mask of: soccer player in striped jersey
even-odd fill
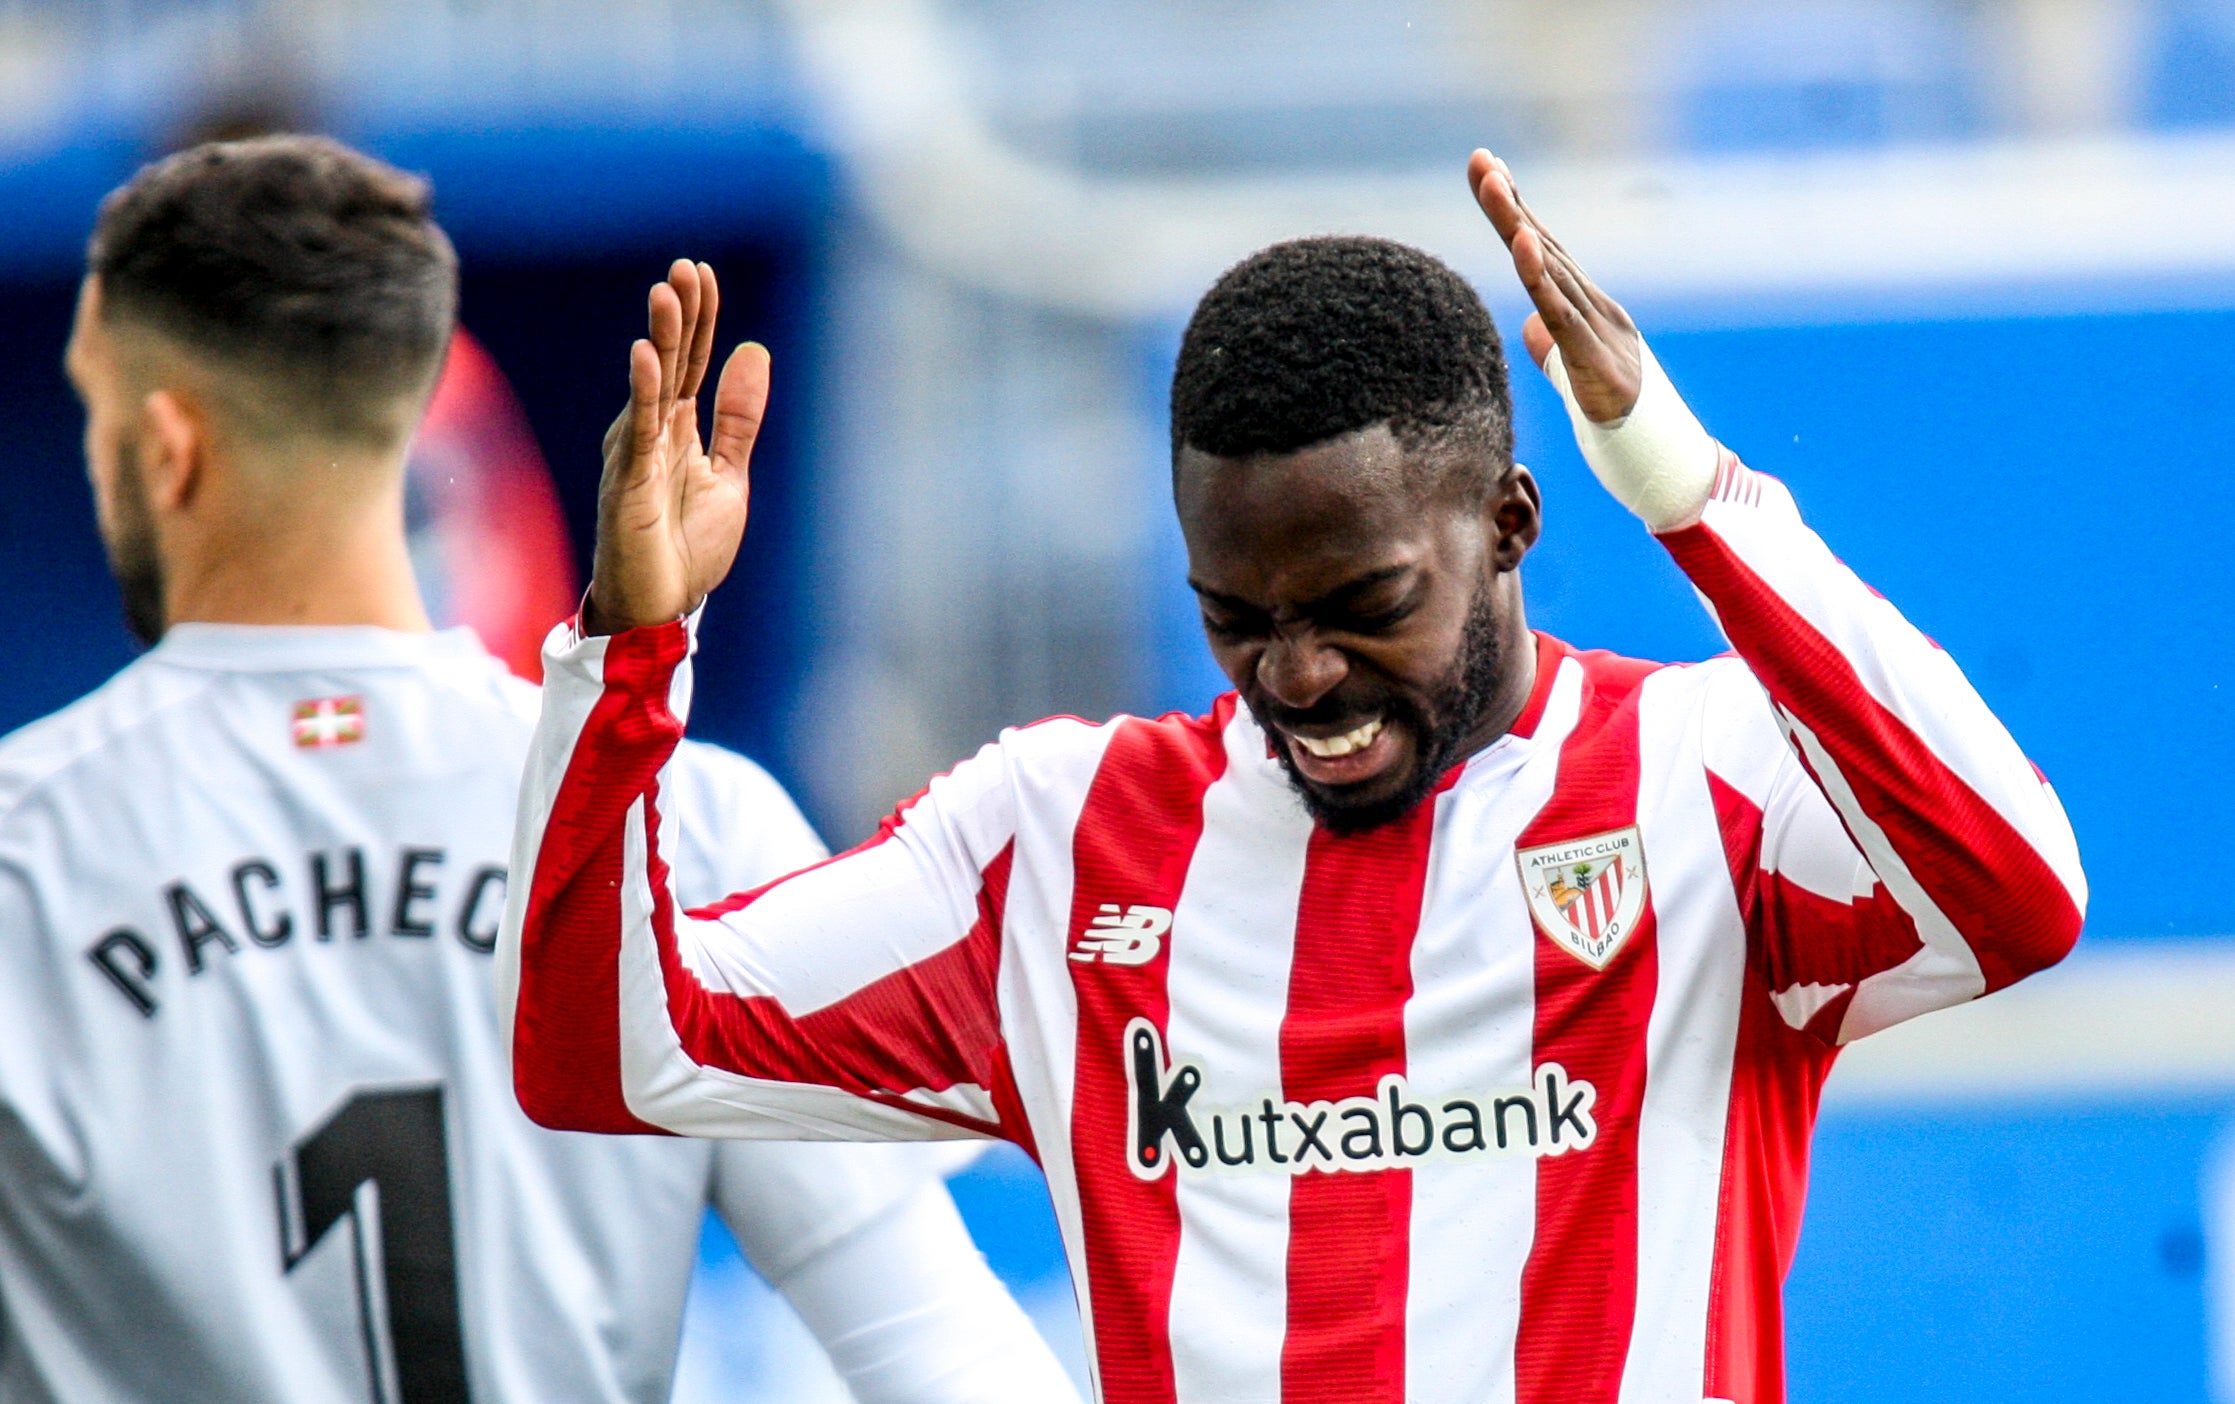
[[[404,452],[451,333],[456,268],[422,183],[328,141],[276,138],[195,149],[142,172],[102,206],[66,366],[87,407],[87,469],[131,624],[155,647],[90,697],[0,742],[0,1399],[228,1404],[665,1404],[702,1220],[711,1205],[803,1316],[864,1404],[1034,1404],[1073,1396],[1061,1369],[974,1250],[938,1177],[937,1149],[570,1136],[532,1126],[511,1093],[491,975],[516,795],[538,700],[465,630],[432,632],[409,566],[402,509]],[[714,895],[820,858],[821,846],[775,781],[741,757],[694,743],[675,754],[671,793],[700,836],[668,854],[680,890]]]
[[[2061,958],[2078,934],[2086,892],[2071,830],[2052,791],[1948,658],[1832,555],[1781,484],[1746,469],[1696,422],[1630,321],[1523,206],[1503,165],[1478,151],[1468,177],[1535,307],[1522,338],[1564,398],[1589,465],[1694,582],[1733,646],[1727,657],[1675,667],[1582,650],[1526,628],[1518,567],[1539,531],[1539,488],[1514,459],[1501,342],[1475,293],[1432,257],[1375,239],[1313,239],[1262,250],[1216,282],[1186,330],[1172,386],[1173,489],[1210,646],[1236,688],[1202,718],[1052,720],[1012,730],[908,801],[871,841],[830,863],[700,909],[678,902],[665,863],[690,824],[669,798],[689,694],[690,619],[736,553],[768,359],[748,346],[727,361],[702,449],[694,399],[710,357],[714,286],[684,263],[655,292],[610,456],[594,581],[582,619],[552,636],[502,949],[518,1093],[540,1121],[609,1131],[1013,1139],[1046,1167],[1105,1404],[1775,1402],[1783,1393],[1779,1289],[1795,1243],[1817,1093],[1842,1043],[2000,988]]]

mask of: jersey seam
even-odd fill
[[[181,696],[151,707],[125,723],[104,728],[91,743],[78,746],[24,783],[9,800],[0,803],[0,827],[4,827],[22,808],[80,765],[101,755],[110,744],[141,731],[178,708],[200,701],[213,685],[216,674],[212,674]],[[59,718],[62,713],[48,713],[48,719]],[[83,701],[92,703],[97,693]]]

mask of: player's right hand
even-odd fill
[[[714,273],[707,264],[678,260],[648,295],[649,336],[630,347],[630,403],[605,435],[593,577],[582,614],[585,633],[600,634],[671,621],[691,612],[729,572],[747,522],[750,455],[760,427],[768,395],[770,358],[764,346],[745,342],[729,356],[716,387],[711,445],[701,442],[696,399],[711,360],[719,296]]]

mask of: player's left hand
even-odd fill
[[[1540,367],[1557,344],[1577,404],[1592,421],[1604,424],[1624,418],[1637,403],[1643,384],[1642,340],[1632,320],[1619,304],[1599,290],[1520,198],[1505,162],[1480,148],[1470,158],[1467,177],[1478,202],[1509,249],[1517,276],[1536,307],[1521,329],[1525,347]]]

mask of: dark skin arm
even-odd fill
[[[1589,418],[1602,424],[1623,418],[1635,406],[1642,387],[1642,340],[1626,311],[1595,285],[1520,197],[1505,162],[1480,148],[1470,157],[1468,179],[1477,201],[1509,249],[1517,276],[1536,307],[1521,329],[1525,348],[1541,368],[1554,344],[1558,346],[1578,403]]]

